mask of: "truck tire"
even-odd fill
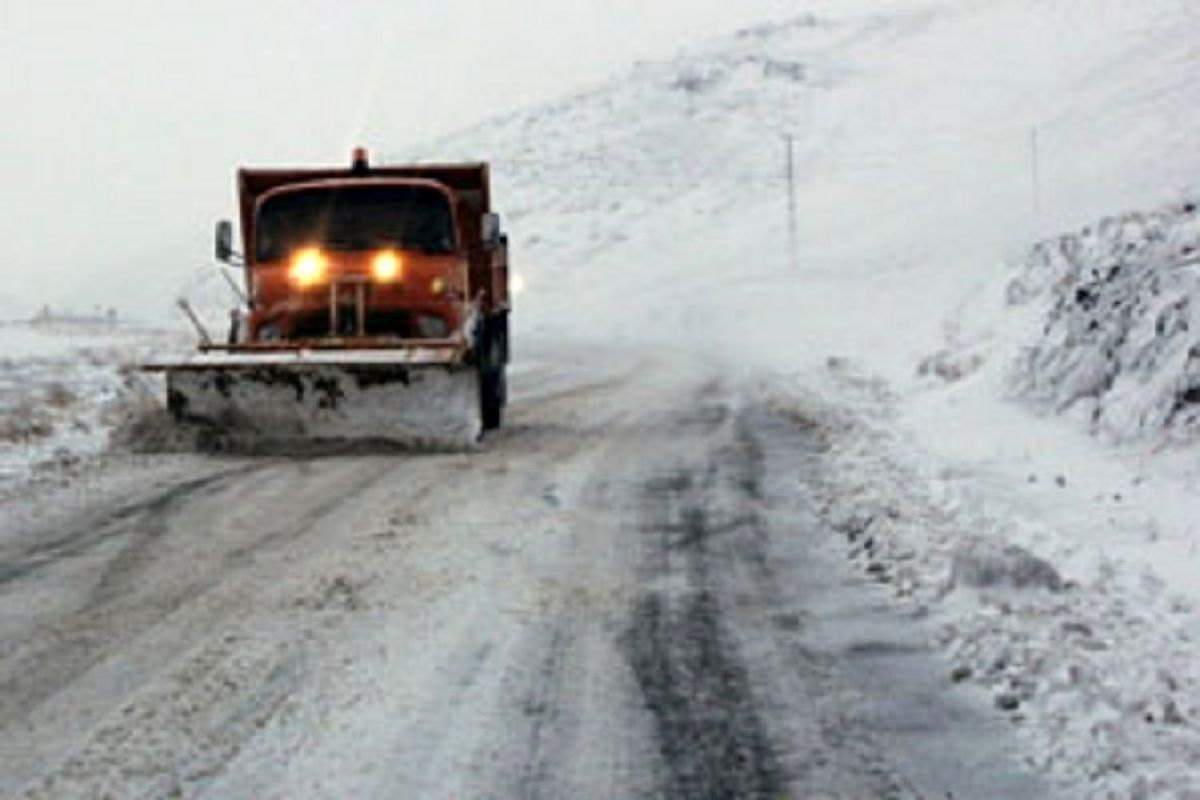
[[[482,338],[479,361],[481,414],[483,431],[497,430],[501,425],[507,390],[504,357],[504,345],[500,331],[489,326]]]
[[[503,372],[499,371],[488,375],[484,375],[481,386],[482,424],[483,430],[488,431],[497,429],[501,426],[503,413],[503,404],[501,398],[502,390],[499,385],[503,382]]]

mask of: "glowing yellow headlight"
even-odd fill
[[[390,282],[401,278],[402,264],[398,255],[391,251],[384,251],[377,254],[372,261],[372,272],[376,280],[383,282]]]
[[[293,283],[301,287],[311,286],[323,279],[326,273],[328,263],[326,257],[319,249],[314,247],[298,251],[293,258],[289,270],[289,276]]]

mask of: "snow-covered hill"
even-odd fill
[[[814,363],[832,352],[863,359],[894,377],[909,375],[916,358],[941,339],[942,315],[993,273],[998,262],[1021,252],[1043,232],[1078,226],[1115,210],[1157,205],[1187,188],[1200,160],[1185,134],[1200,115],[1200,88],[1188,78],[1195,63],[1191,11],[1169,0],[1147,3],[1011,0],[1001,3],[834,4],[784,23],[764,25],[665,61],[641,65],[610,83],[556,103],[483,124],[419,153],[430,158],[481,157],[492,159],[528,292],[521,319],[570,328],[578,324],[577,304],[585,296],[589,321],[635,338],[666,336],[711,344],[730,342],[778,364]],[[789,269],[785,137],[794,135],[798,240],[795,269]],[[1038,192],[1035,206],[1033,134],[1037,131]]]

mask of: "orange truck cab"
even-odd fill
[[[246,309],[236,319],[226,351],[350,350],[442,347],[458,359],[479,363],[484,371],[485,392],[504,394],[504,368],[509,359],[508,317],[510,309],[507,239],[491,206],[488,165],[476,163],[371,166],[363,149],[357,149],[348,168],[240,169],[238,183],[243,255],[233,253],[232,224],[224,220],[217,225],[216,253],[219,260],[244,267]]]

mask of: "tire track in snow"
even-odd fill
[[[105,563],[94,586],[79,603],[77,610],[57,619],[43,621],[26,636],[9,638],[0,654],[0,658],[16,657],[20,662],[7,671],[0,661],[0,719],[9,720],[21,718],[61,687],[83,674],[104,656],[119,637],[118,633],[135,631],[187,602],[196,589],[187,581],[152,602],[144,600],[131,608],[127,603],[123,613],[113,613],[127,591],[128,578],[147,558],[145,551],[165,534],[171,517],[185,505],[202,497],[215,495],[248,470],[244,469],[184,481],[149,499],[128,504],[104,516],[95,527],[80,530],[53,543],[35,547],[27,558],[9,566],[10,580],[33,576],[67,560],[82,558],[93,550],[124,536],[130,538]]]
[[[701,467],[682,469],[652,478],[643,486],[643,532],[648,539],[652,582],[684,580],[679,588],[648,591],[637,603],[623,643],[644,702],[657,730],[659,751],[667,773],[664,795],[669,798],[773,798],[783,795],[787,782],[771,743],[741,655],[724,630],[723,613],[708,554],[708,541],[754,523],[753,518],[714,519],[708,506],[719,489],[715,461]],[[705,406],[678,423],[696,436],[713,438],[729,419],[730,410],[723,404]]]
[[[574,638],[564,625],[560,625],[551,633],[542,663],[534,679],[534,684],[521,702],[522,711],[530,720],[527,750],[528,754],[520,780],[520,797],[532,799],[554,797],[554,787],[550,785],[550,777],[553,766],[548,760],[553,751],[554,743],[552,739],[558,731],[563,712],[568,703],[565,667],[569,650],[575,645]]]
[[[15,581],[36,575],[39,571],[67,558],[78,557],[112,537],[127,533],[134,524],[151,537],[163,531],[162,521],[179,505],[203,495],[217,493],[236,478],[259,467],[252,466],[183,481],[148,499],[141,499],[113,510],[100,520],[47,542],[41,542],[0,563],[0,588]]]
[[[271,526],[233,529],[231,543],[213,527],[228,523],[207,516],[205,505],[231,506],[225,495],[231,491],[256,493],[275,478],[289,485],[294,465],[273,461],[182,482],[151,498],[98,514],[98,526],[107,529],[104,535],[75,539],[70,547],[58,549],[60,562],[78,559],[99,577],[87,579],[91,585],[62,611],[30,620],[30,626],[14,635],[0,654],[0,735],[14,735],[38,709],[125,648],[134,648],[141,637],[156,636],[155,630],[179,611],[191,622],[178,624],[208,633],[229,623],[240,593],[254,590],[253,555],[301,541],[322,529],[334,514],[389,474],[368,462],[354,462],[350,470],[336,471],[325,492],[296,503]],[[206,650],[197,655],[179,651],[167,654],[153,670],[159,675],[192,675],[182,682],[189,685],[204,683],[196,663],[213,661]],[[123,748],[122,737],[103,726],[93,735],[93,761],[104,762],[106,748]],[[138,713],[168,729],[185,727],[164,710],[162,715],[135,702],[125,713]],[[259,691],[237,677],[237,664],[214,667],[216,676],[227,675],[242,693]],[[227,759],[237,752],[228,731],[220,737]],[[212,761],[205,742],[198,742],[195,758]],[[221,593],[212,603],[202,603],[200,598],[214,589]],[[231,727],[247,737],[253,735],[258,726]],[[253,483],[240,480],[253,471],[267,477]],[[67,770],[83,774],[86,761],[67,765]],[[110,553],[102,545],[115,543],[122,537],[128,539]],[[205,551],[201,560],[185,557],[197,549]],[[186,686],[168,697],[188,697]],[[308,464],[301,462],[295,466],[305,475]],[[294,658],[283,649],[279,658]],[[88,563],[102,557],[97,568]],[[262,689],[275,697],[276,689]],[[87,542],[97,549],[90,554]]]
[[[747,674],[720,630],[720,607],[711,593],[702,591],[690,598],[683,609],[671,609],[659,594],[642,599],[634,613],[634,621],[626,640],[631,664],[646,705],[654,719],[658,732],[659,750],[670,779],[664,795],[669,798],[769,798],[781,796],[785,783],[749,687]]]

